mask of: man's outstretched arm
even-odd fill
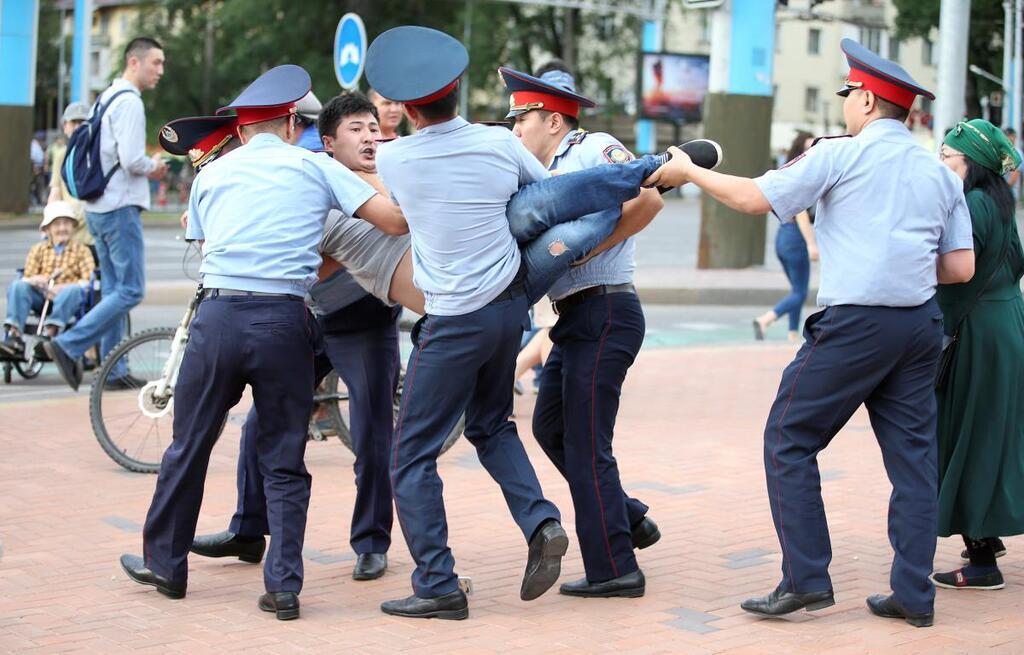
[[[684,152],[674,146],[667,149],[672,155],[672,159],[644,181],[645,185],[677,187],[689,182],[694,184],[720,202],[735,210],[745,213],[762,215],[772,211],[771,204],[753,179],[719,173],[696,166]]]

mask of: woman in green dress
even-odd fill
[[[1024,273],[1024,256],[1016,223],[1012,192],[1001,176],[1021,165],[1021,157],[999,129],[987,121],[978,119],[958,124],[945,138],[939,154],[945,163],[964,180],[964,189],[972,220],[976,259],[975,275],[969,283],[939,286],[937,294],[947,335],[959,334],[948,375],[938,386],[938,446],[940,479],[938,535],[963,535],[967,565],[960,569],[931,576],[936,585],[943,588],[1000,589],[1005,585],[995,557],[1005,551],[997,537],[1024,533],[1024,421],[1020,420],[1024,402],[1024,304],[1019,283]]]

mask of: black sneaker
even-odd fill
[[[6,358],[22,361],[25,357],[25,344],[21,336],[9,335],[0,343],[0,353]]]
[[[694,164],[702,168],[713,170],[719,166],[723,158],[723,153],[721,147],[717,142],[707,139],[696,139],[677,146],[689,156]],[[667,151],[657,155],[663,165],[671,160],[671,154]],[[658,192],[663,194],[675,188],[670,186],[658,186]]]
[[[993,549],[995,558],[1003,557],[1006,553],[1006,548],[1000,538],[991,538],[984,540],[989,542]],[[961,559],[964,564],[969,564],[970,562],[969,551],[965,548],[961,553]]]
[[[963,589],[996,590],[1005,588],[1003,577],[998,569],[989,573],[968,575],[965,567],[946,573],[933,573],[930,577],[937,587],[952,589]]]

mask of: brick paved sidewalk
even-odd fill
[[[0,406],[0,652],[256,652],[449,653],[867,653],[1020,653],[1024,648],[1024,538],[1007,539],[1009,553],[1001,561],[1008,588],[995,592],[938,591],[936,627],[925,630],[871,616],[863,604],[867,594],[886,591],[890,553],[884,522],[889,488],[865,414],[859,413],[820,459],[835,555],[831,569],[838,603],[830,609],[785,620],[759,620],[738,609],[742,598],[770,591],[778,581],[780,557],[764,491],[760,431],[782,369],[793,353],[788,345],[723,349],[647,350],[641,355],[627,383],[616,444],[624,484],[648,504],[665,537],[638,557],[649,581],[646,598],[584,601],[550,593],[531,603],[520,602],[517,593],[527,550],[494,485],[464,440],[442,459],[452,545],[460,574],[474,579],[470,620],[462,622],[402,620],[379,613],[380,601],[409,594],[410,558],[397,531],[388,575],[374,582],[353,582],[347,537],[354,492],[350,454],[336,442],[310,444],[307,459],[315,480],[306,543],[306,577],[301,620],[285,623],[255,609],[262,586],[261,568],[235,561],[192,558],[188,598],[174,602],[127,580],[116,562],[121,552],[141,552],[140,529],[156,478],[124,472],[104,456],[90,431],[86,398]],[[215,450],[199,531],[222,530],[233,508],[238,425],[233,421]],[[516,399],[520,430],[547,492],[562,509],[569,528],[573,515],[566,487],[529,436],[532,396]],[[944,570],[958,565],[959,540],[941,540],[936,565]],[[583,575],[577,547],[572,544],[563,569],[563,582]]]

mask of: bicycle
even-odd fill
[[[145,330],[126,338],[111,351],[95,376],[90,394],[90,420],[95,435],[105,453],[129,472],[159,473],[161,457],[171,438],[174,390],[191,323],[202,299],[203,289],[200,284],[177,328],[157,328]],[[347,416],[348,391],[333,370],[320,384],[313,394],[314,405],[307,434],[309,441],[324,441],[335,436],[351,451],[352,445]],[[464,432],[464,416],[445,439],[441,452],[447,451]],[[393,411],[397,418],[404,378],[403,369],[393,403]],[[129,388],[107,389],[107,382],[116,379],[129,380]],[[409,325],[402,323],[403,332]]]

